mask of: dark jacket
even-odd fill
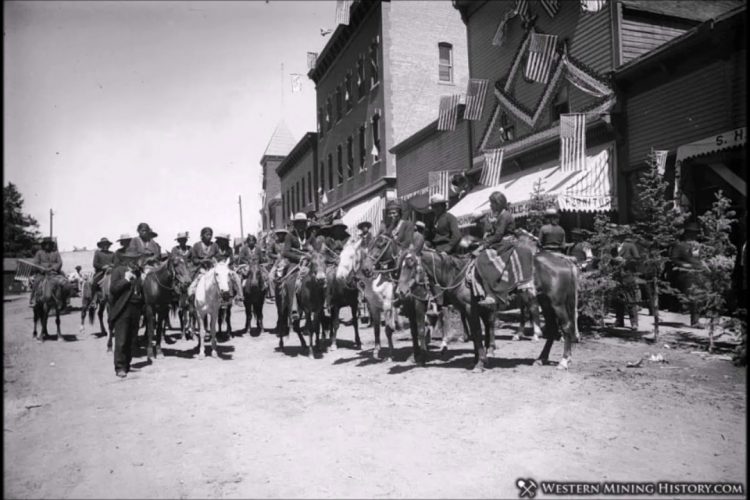
[[[129,270],[128,266],[123,263],[115,266],[112,272],[110,286],[110,310],[109,317],[111,323],[114,323],[123,312],[128,302],[143,303],[142,283],[140,275],[131,281],[128,281],[125,277],[125,273]]]
[[[252,262],[258,262],[262,263],[265,262],[265,258],[258,245],[251,249],[247,244],[243,244],[240,249],[238,255],[237,260],[238,264],[249,264]]]
[[[192,247],[187,244],[184,250],[180,245],[177,245],[172,248],[170,254],[183,257],[186,261],[190,262],[192,254]]]
[[[400,248],[404,249],[409,247],[414,241],[413,237],[415,232],[414,224],[409,221],[401,220],[394,226],[389,225],[382,228],[379,234],[385,234],[394,238]]]
[[[282,254],[284,258],[293,263],[298,264],[303,256],[299,252],[307,251],[309,243],[308,239],[301,239],[293,229],[286,237]]]
[[[558,224],[544,224],[540,229],[538,235],[539,242],[543,248],[554,249],[561,249],[565,244],[565,230]]]
[[[452,253],[460,242],[462,236],[459,227],[457,218],[452,214],[445,212],[438,217],[435,222],[434,233],[432,240],[432,245],[436,250],[441,252]]]
[[[500,243],[504,237],[514,235],[515,227],[514,219],[508,210],[506,209],[496,216],[494,221],[490,222],[487,236],[485,240],[487,246],[491,247]]]
[[[108,250],[96,250],[94,254],[93,261],[93,266],[96,272],[103,272],[106,265],[107,266],[112,266],[114,262],[114,253]]]
[[[701,261],[697,255],[694,255],[694,249],[697,249],[697,244],[692,241],[680,241],[672,247],[671,256],[671,260],[674,266],[693,268],[697,268],[701,266]]]
[[[209,259],[215,258],[215,247],[212,242],[207,248],[202,241],[198,241],[192,246],[190,260],[192,265],[196,267],[200,266],[204,264],[202,261],[206,259],[211,260]]]
[[[132,252],[136,252],[142,255],[154,257],[158,259],[161,255],[161,249],[159,245],[153,239],[145,242],[139,236],[135,236],[131,241],[127,249]]]
[[[618,246],[618,257],[624,259],[624,269],[630,272],[634,272],[637,270],[640,258],[640,255],[637,247],[633,241],[627,239]]]
[[[54,250],[49,252],[39,249],[36,253],[33,259],[33,263],[47,270],[57,272],[61,272],[62,266],[62,260],[58,251]]]

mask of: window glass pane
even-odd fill
[[[451,67],[449,66],[440,65],[439,68],[439,80],[442,81],[451,81]]]
[[[451,64],[451,47],[447,45],[439,45],[439,54],[440,64]]]

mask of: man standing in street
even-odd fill
[[[537,237],[541,246],[544,250],[560,252],[564,251],[566,241],[564,229],[559,224],[559,215],[556,208],[550,207],[545,212],[545,223],[540,229]]]
[[[144,303],[143,296],[141,272],[137,261],[142,254],[128,251],[120,255],[119,263],[113,268],[110,287],[110,322],[113,326],[115,338],[114,361],[115,372],[118,377],[124,378],[130,370],[130,364],[135,350],[139,323]]]

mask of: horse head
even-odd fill
[[[250,290],[260,289],[263,285],[263,276],[261,270],[261,266],[260,262],[256,260],[252,260],[247,267],[247,285]]]
[[[398,258],[398,246],[393,238],[385,234],[379,234],[373,240],[366,252],[366,257],[362,263],[362,270],[365,276],[371,276],[378,266],[384,263],[395,262]]]
[[[170,254],[167,264],[170,275],[176,279],[178,285],[186,287],[191,283],[191,277],[186,261],[183,256],[176,254]]]
[[[516,229],[516,235],[517,241],[519,245],[527,248],[531,251],[532,255],[536,254],[539,250],[539,239],[531,233],[523,228]]]
[[[413,251],[409,250],[404,253],[401,260],[400,271],[396,292],[399,298],[403,299],[412,294],[415,286],[426,283],[426,277],[419,257]]]
[[[314,249],[308,257],[309,269],[309,275],[314,278],[318,285],[325,285],[326,281],[326,262],[323,253]]]
[[[224,261],[218,261],[213,268],[214,278],[219,288],[219,292],[223,300],[228,300],[231,295],[229,276],[229,270],[228,263]]]
[[[339,262],[336,271],[336,278],[341,281],[348,280],[351,275],[359,270],[361,266],[361,261],[362,253],[359,251],[361,242],[360,238],[350,238],[345,244],[339,256]]]

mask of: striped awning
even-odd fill
[[[471,225],[476,214],[489,212],[489,196],[496,191],[504,193],[510,204],[510,209],[514,216],[524,216],[528,212],[531,195],[537,182],[541,182],[542,196],[556,203],[560,210],[590,212],[607,211],[612,209],[614,201],[612,170],[610,163],[610,149],[604,149],[598,153],[586,157],[586,169],[573,172],[562,172],[559,165],[539,170],[502,182],[495,186],[478,189],[468,194],[450,209],[450,213],[457,217],[461,226]]]
[[[343,223],[346,225],[350,234],[356,234],[358,224],[364,221],[368,221],[373,224],[373,229],[376,230],[379,228],[382,221],[383,213],[385,206],[385,200],[383,196],[376,196],[350,208],[342,218]]]
[[[680,162],[686,159],[745,145],[747,133],[746,127],[743,127],[713,136],[678,147],[676,154],[676,162]]]

